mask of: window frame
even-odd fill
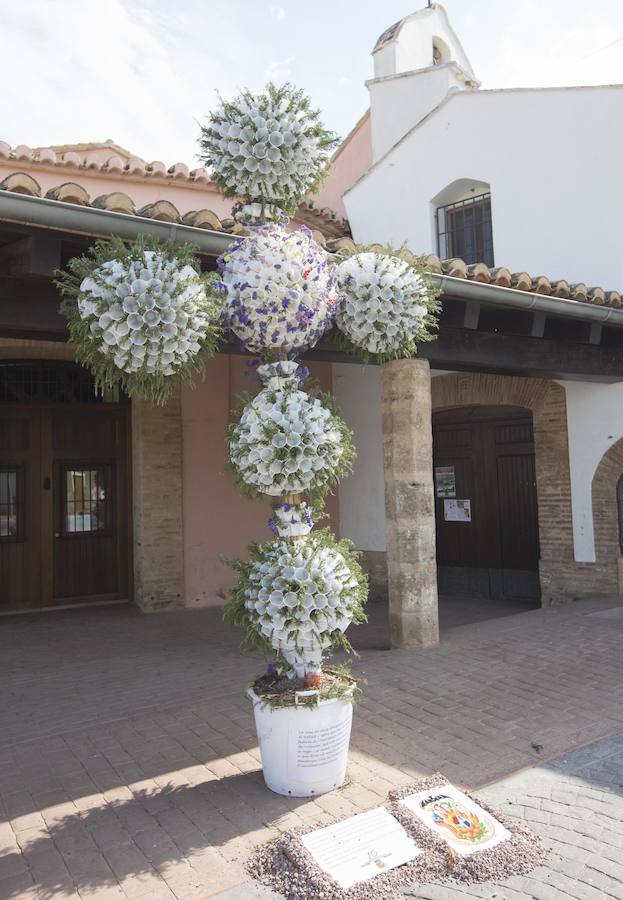
[[[114,535],[115,515],[115,466],[109,462],[91,460],[83,461],[62,462],[59,466],[59,510],[60,526],[58,530],[60,538],[73,540],[83,538],[89,538],[110,537]],[[78,530],[71,530],[67,528],[68,504],[67,476],[72,471],[79,472],[93,471],[101,472],[106,496],[102,502],[104,511],[103,519],[104,527],[100,529]]]
[[[25,539],[25,475],[23,465],[16,465],[2,464],[0,467],[0,478],[5,474],[15,474],[16,478],[16,512],[15,516],[16,522],[16,533],[4,535],[0,533],[0,542],[12,543],[23,542]],[[3,516],[0,505],[0,520]],[[7,511],[7,520],[9,515]]]
[[[494,248],[492,222],[492,198],[491,191],[487,191],[435,207],[435,228],[438,254],[441,259],[450,258],[461,258],[468,264],[483,263],[490,267],[494,267]],[[452,227],[452,219],[466,212],[479,210],[479,208],[487,211],[488,215],[484,215],[479,221],[473,221],[469,226],[463,225]],[[469,234],[474,249],[472,253],[466,253],[466,239]],[[456,235],[460,235],[461,246],[452,246],[460,242]],[[477,252],[478,246],[482,246],[482,253]],[[481,229],[480,239],[476,232]],[[445,243],[445,250],[441,248]]]

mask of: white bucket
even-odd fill
[[[252,701],[265,781],[268,788],[279,794],[301,797],[310,797],[328,792],[340,786],[345,779],[352,719],[352,704],[348,700],[338,699],[321,700],[313,709],[303,703],[293,706],[274,708],[262,703],[252,688],[247,692]],[[301,692],[303,700],[306,692]]]

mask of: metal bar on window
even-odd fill
[[[491,211],[491,193],[485,193],[436,208],[436,218],[438,253],[441,258],[461,258],[468,264],[482,262],[489,266],[494,265]]]

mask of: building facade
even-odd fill
[[[443,297],[438,339],[422,346],[417,359],[363,367],[337,352],[329,340],[308,355],[312,371],[335,395],[355,433],[358,456],[354,472],[329,502],[332,527],[363,551],[375,595],[388,595],[392,642],[397,646],[421,646],[438,640],[438,594],[480,597],[488,604],[510,599],[528,607],[620,590],[623,450],[623,316],[614,219],[621,185],[615,174],[616,142],[593,141],[595,131],[618,127],[623,87],[483,92],[442,7],[434,4],[389,28],[375,45],[369,107],[336,154],[320,195],[300,206],[293,224],[305,223],[330,251],[355,242],[395,243],[425,256]],[[192,390],[183,386],[164,409],[118,396],[96,397],[88,376],[74,365],[52,273],[96,239],[113,233],[129,240],[143,231],[195,245],[207,270],[239,230],[205,170],[140,160],[113,143],[31,149],[0,144],[0,609],[5,612],[111,600],[134,600],[144,611],[222,603],[233,576],[223,559],[242,555],[249,541],[267,537],[268,505],[241,498],[226,467],[224,430],[239,393],[249,389],[245,359],[230,346],[206,363],[205,378]]]

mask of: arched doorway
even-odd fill
[[[128,401],[117,393],[99,395],[88,372],[74,363],[62,362],[1,360],[0,365],[0,611],[5,612],[129,598],[129,528]]]
[[[440,595],[469,597],[497,601],[518,601],[538,607],[540,599],[539,570],[539,537],[532,411],[522,407],[485,405],[438,410],[433,415],[433,432],[438,580]]]

